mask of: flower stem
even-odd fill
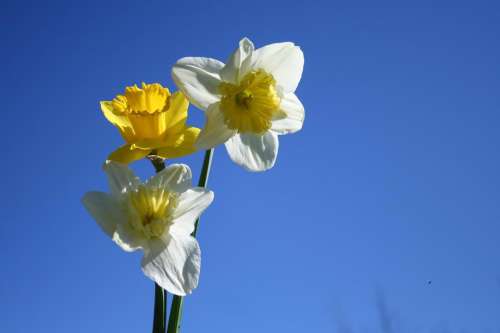
[[[165,333],[166,324],[167,306],[167,292],[161,288],[158,284],[155,283],[155,295],[154,310],[153,329],[152,333]],[[165,164],[163,160],[158,158],[150,158],[151,161],[157,173],[165,168]]]
[[[173,297],[167,329],[167,333],[180,333],[180,326],[181,322],[183,301],[183,297],[175,295]],[[214,149],[213,148],[206,151],[205,154],[203,163],[198,184],[199,187],[206,187],[211,167]],[[192,232],[192,236],[195,237],[197,232],[200,218],[195,221],[194,231]]]
[[[206,187],[208,182],[208,179],[210,172],[214,150],[214,148],[213,148],[206,151],[205,154],[203,163],[198,184],[199,187]],[[195,222],[194,230],[192,234],[193,237],[196,237],[198,226],[200,219],[199,217]]]
[[[165,333],[166,315],[166,303],[167,305],[166,298],[167,294],[159,285],[155,283],[155,297],[154,310],[153,333]]]

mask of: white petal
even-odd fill
[[[189,235],[193,232],[195,221],[201,214],[211,203],[213,200],[214,196],[213,192],[198,186],[197,188],[190,189],[180,195],[178,206],[173,214],[173,225],[170,227],[172,231],[180,233],[185,235]]]
[[[253,51],[251,69],[262,69],[273,75],[278,85],[283,89],[284,93],[293,92],[295,91],[302,75],[304,60],[303,54],[300,48],[289,42],[284,43],[277,43],[268,45]]]
[[[277,156],[279,144],[277,135],[271,132],[267,132],[263,135],[247,134],[240,134],[234,136],[226,142],[226,148],[231,159],[236,163],[249,171],[264,171],[273,167]]]
[[[254,45],[249,39],[245,37],[239,42],[239,46],[233,53],[228,60],[225,66],[220,73],[222,80],[233,83],[235,84],[239,82],[240,78],[246,74],[244,64],[246,60],[250,61],[252,52],[254,51]],[[244,71],[240,71],[241,68]]]
[[[220,100],[218,88],[221,81],[219,73],[224,66],[222,62],[211,58],[193,57],[187,57],[179,60],[172,68],[172,77],[176,84],[194,105],[203,110],[207,110],[210,105]]]
[[[281,111],[287,116],[280,119],[273,120],[271,130],[278,134],[285,134],[292,133],[296,132],[301,129],[304,121],[305,114],[303,105],[294,93],[288,93],[282,98],[280,106]]]
[[[229,129],[225,124],[223,115],[219,107],[219,102],[210,106],[206,113],[206,120],[204,128],[201,131],[195,144],[196,148],[201,150],[204,149],[209,149],[227,141],[230,137],[236,134],[236,131]]]
[[[183,192],[187,190],[191,185],[192,180],[192,176],[190,168],[186,165],[182,164],[172,164],[153,176],[147,183],[148,186],[155,187],[163,188],[177,192]]]
[[[128,252],[134,251],[143,247],[144,243],[144,239],[139,235],[133,231],[131,227],[127,223],[127,217],[120,202],[110,194],[99,192],[88,192],[82,199],[83,204],[105,233],[118,245],[124,250]]]
[[[132,252],[145,247],[147,243],[147,239],[143,236],[137,232],[123,219],[123,222],[117,225],[116,231],[114,233],[112,238],[115,243],[122,248],[125,252]]]
[[[108,181],[111,193],[115,195],[130,191],[136,188],[140,183],[140,181],[126,165],[113,161],[107,160],[104,165],[103,168],[108,177]]]
[[[172,233],[165,243],[161,240],[150,242],[150,248],[146,251],[141,263],[144,274],[150,278],[163,288],[169,292],[176,295],[183,296],[189,293],[197,287],[199,278],[201,261],[201,252],[197,241],[192,237],[188,235],[180,235]]]
[[[98,192],[87,192],[82,199],[83,205],[101,228],[109,237],[112,237],[117,225],[124,217],[121,208],[112,196],[106,193]]]

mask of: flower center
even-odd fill
[[[158,188],[152,188],[141,185],[136,190],[129,193],[129,222],[132,228],[141,233],[148,239],[161,236],[171,223],[173,210],[177,207],[178,202],[178,198],[177,194]]]
[[[252,91],[248,90],[244,90],[236,94],[235,99],[236,104],[241,108],[246,109],[248,110],[253,99]]]
[[[272,75],[262,70],[258,70],[250,72],[244,76],[238,85],[225,82],[220,83],[219,89],[222,95],[220,108],[224,116],[224,120],[228,128],[235,130],[241,133],[251,133],[260,134],[265,132],[271,128],[271,121],[279,112],[279,106],[281,101],[276,89],[276,83]]]

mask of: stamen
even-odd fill
[[[250,90],[244,90],[236,94],[235,99],[237,104],[247,110],[250,108],[250,105],[253,99],[253,96]]]

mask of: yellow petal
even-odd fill
[[[170,99],[169,108],[166,114],[168,118],[166,119],[167,123],[167,131],[173,133],[177,133],[183,130],[185,126],[189,104],[188,100],[185,96],[180,90],[171,95]]]
[[[167,145],[167,142],[159,138],[155,139],[145,139],[132,144],[131,147],[133,149],[149,150],[153,150],[159,147],[161,147]]]
[[[179,135],[171,145],[157,149],[157,155],[158,155],[164,158],[176,158],[188,155],[197,151],[194,144],[200,132],[200,129],[193,127],[188,127]]]
[[[123,146],[122,146],[110,154],[108,158],[110,160],[126,164],[128,164],[132,162],[143,158],[149,154],[151,150],[145,149],[141,149],[128,144]]]
[[[131,123],[126,115],[120,115],[113,112],[113,105],[111,101],[101,101],[100,103],[101,109],[106,119],[119,129],[120,133],[127,142],[133,139],[135,133]]]

